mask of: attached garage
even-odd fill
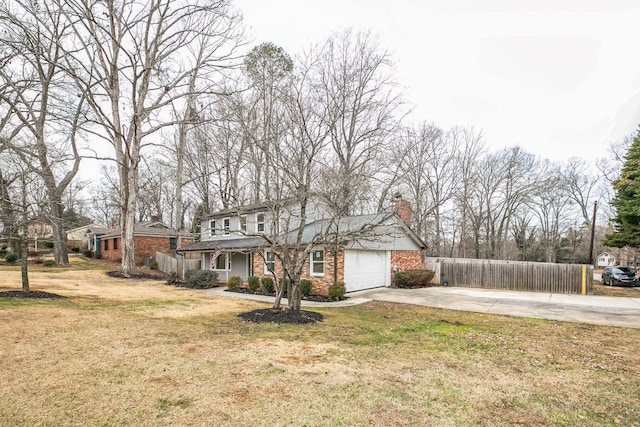
[[[390,252],[382,250],[345,250],[345,264],[344,275],[347,292],[352,292],[367,289],[386,286],[390,286]]]

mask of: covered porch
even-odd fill
[[[253,255],[251,252],[237,251],[215,251],[211,252],[201,252],[202,269],[214,271],[218,273],[218,280],[221,282],[227,282],[230,277],[237,276],[241,278],[243,282],[247,280],[249,276],[253,275],[252,268],[253,263],[252,260]]]
[[[200,252],[201,265],[202,270],[208,270],[218,272],[218,280],[223,283],[228,281],[230,277],[236,276],[241,278],[243,282],[247,281],[248,277],[254,275],[253,269],[255,252],[267,246],[263,238],[255,238],[245,237],[234,239],[206,240],[195,243],[180,250],[180,252]]]

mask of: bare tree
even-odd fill
[[[563,180],[564,180],[568,190],[570,199],[574,202],[579,209],[582,218],[587,227],[591,227],[592,215],[592,206],[595,201],[601,200],[600,186],[603,176],[599,174],[594,174],[592,168],[583,159],[575,158],[570,158],[561,172]]]
[[[545,254],[546,262],[556,262],[562,236],[566,234],[573,222],[568,208],[572,197],[570,192],[569,183],[562,175],[560,168],[547,162],[540,169],[541,180],[538,184],[529,204],[532,208],[537,218],[540,230],[540,242]]]
[[[333,157],[329,171],[329,179],[324,180],[325,184],[334,184],[333,203],[342,215],[348,215],[360,206],[366,206],[371,194],[371,181],[374,160],[385,153],[400,126],[404,113],[403,108],[404,104],[403,95],[394,79],[393,64],[389,53],[381,49],[377,40],[372,34],[348,30],[330,37],[322,46],[313,71],[316,75],[312,90],[318,93],[319,101],[327,114]]]
[[[403,163],[400,169],[402,176],[402,188],[406,189],[414,206],[414,214],[412,220],[414,228],[420,235],[431,243],[431,250],[436,254],[443,254],[443,211],[448,202],[452,200],[458,177],[458,167],[457,163],[461,132],[456,128],[444,132],[432,124],[424,123],[415,129],[407,129],[404,137],[399,144],[399,151],[404,155]]]
[[[0,6],[0,24],[2,28],[0,42],[12,55],[11,63],[0,69],[0,77],[5,85],[10,86],[16,97],[0,95],[0,99],[8,104],[28,137],[13,140],[11,149],[20,151],[23,156],[32,157],[44,182],[48,199],[47,214],[52,226],[55,263],[68,264],[66,237],[63,220],[64,205],[62,200],[66,189],[78,172],[80,159],[76,141],[83,113],[84,96],[75,97],[62,65],[64,53],[62,47],[69,32],[62,14],[51,1],[37,2],[15,0],[9,3],[3,2]],[[16,141],[23,142],[19,146]]]
[[[244,97],[236,100],[234,110],[242,127],[242,134],[252,168],[252,201],[270,200],[275,196],[272,192],[272,186],[279,187],[280,171],[272,169],[272,162],[270,158],[273,150],[282,142],[289,130],[285,103],[287,98],[287,91],[292,82],[293,61],[290,57],[282,48],[271,43],[264,43],[252,49],[247,56],[244,63],[246,77],[248,81],[249,90]]]
[[[479,188],[482,204],[479,208],[485,212],[478,212],[478,217],[484,216],[483,233],[486,244],[484,254],[485,258],[496,258],[501,259],[505,257],[503,250],[504,244],[509,235],[513,219],[519,208],[528,201],[538,182],[538,160],[532,155],[523,151],[520,147],[514,147],[486,156],[479,166]]]
[[[217,28],[204,33],[192,43],[190,60],[192,64],[192,70],[188,80],[181,121],[178,125],[175,150],[176,168],[175,202],[174,200],[175,212],[174,219],[176,228],[180,233],[184,228],[184,216],[183,189],[185,178],[185,155],[188,149],[189,134],[198,123],[214,121],[218,117],[207,117],[204,112],[203,102],[213,97],[214,106],[218,97],[224,99],[227,92],[231,92],[224,83],[220,81],[220,66],[224,57],[222,51],[225,43],[229,43],[225,38],[232,36],[235,46],[226,48],[227,55],[231,56],[243,42],[239,19],[233,19],[225,20],[221,19],[210,22],[218,27]],[[210,96],[217,91],[223,96]],[[176,116],[181,115],[176,111]]]
[[[479,161],[484,151],[484,147],[481,133],[477,133],[471,128],[461,128],[459,131],[460,142],[456,160],[457,166],[458,182],[458,186],[454,196],[459,216],[459,229],[460,242],[457,253],[457,256],[465,258],[469,256],[467,249],[467,242],[470,237],[470,230],[474,228],[471,224],[477,224],[478,226],[482,223],[483,215],[483,210],[474,211],[473,207],[474,195],[474,190],[477,185],[477,170],[475,166]]]
[[[195,68],[222,67],[233,64],[239,18],[226,0],[153,0],[143,3],[133,0],[107,0],[100,2],[85,0],[55,0],[66,15],[76,34],[75,45],[67,47],[68,69],[74,77],[79,89],[91,106],[103,131],[101,136],[113,146],[118,169],[120,189],[122,241],[122,270],[126,275],[135,271],[133,234],[138,193],[138,172],[142,150],[153,142],[159,131],[185,121],[185,117],[171,116],[172,105],[185,102],[188,106],[197,85],[191,85]],[[207,60],[190,61],[185,58],[193,58],[194,46],[203,40],[203,35],[207,35]]]
[[[100,168],[100,178],[97,183],[89,187],[88,191],[92,206],[94,211],[90,214],[102,224],[110,228],[117,227],[120,221],[120,213],[119,188],[118,175],[115,167],[102,165]]]
[[[10,218],[12,223],[9,235],[4,235],[10,239],[12,253],[16,254],[20,258],[22,291],[29,293],[30,289],[28,270],[28,253],[29,223],[35,216],[36,211],[35,207],[38,201],[33,196],[39,194],[37,186],[40,180],[38,175],[30,163],[30,159],[18,151],[12,150],[0,149],[0,191],[2,198],[0,206],[3,217],[7,215],[9,218],[2,218],[3,222]]]
[[[328,130],[323,112],[318,106],[317,99],[310,89],[310,68],[311,58],[308,63],[302,65],[286,99],[287,117],[291,124],[288,128],[290,132],[280,145],[270,146],[262,145],[263,149],[274,150],[267,157],[273,170],[282,171],[282,179],[278,181],[278,188],[273,188],[268,202],[273,213],[272,234],[263,236],[279,260],[288,283],[288,300],[290,310],[300,310],[301,298],[299,286],[303,268],[313,248],[324,240],[324,227],[309,237],[304,232],[308,221],[307,210],[311,202],[314,181],[321,166],[320,156],[326,144]],[[278,308],[285,289],[276,277],[277,292],[274,308]]]
[[[171,207],[176,205],[175,198],[174,177],[175,169],[170,165],[164,163],[159,159],[153,158],[143,162],[143,165],[140,170],[139,192],[137,213],[139,221],[151,220],[153,218],[157,218],[161,221],[166,220],[169,222],[173,220],[172,211],[166,219],[163,214],[167,206]]]

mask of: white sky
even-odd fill
[[[331,33],[348,28],[370,30],[379,36],[381,45],[392,53],[397,69],[397,80],[405,87],[409,102],[416,106],[410,120],[432,122],[445,129],[455,125],[472,126],[483,133],[485,142],[494,150],[516,144],[547,159],[560,160],[575,156],[590,160],[607,155],[609,145],[635,132],[640,119],[640,0],[368,0],[236,0],[235,4],[243,12],[247,29],[255,43],[272,42],[282,47],[293,56],[311,44],[323,42]]]

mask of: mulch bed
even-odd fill
[[[0,298],[23,298],[46,299],[56,299],[67,298],[64,296],[60,295],[43,291],[33,291],[29,292],[19,291],[5,291],[0,293]]]
[[[427,285],[412,285],[400,286],[392,285],[391,288],[400,289],[419,289],[432,287],[441,286],[437,284],[429,284]]]
[[[105,273],[110,277],[115,278],[131,279],[146,280],[161,280],[165,278],[165,274],[160,272],[155,273],[147,272],[141,272],[139,271],[135,273],[127,275],[120,271],[109,271]]]
[[[334,299],[327,296],[319,295],[311,295],[307,296],[303,296],[302,300],[308,301],[321,302],[334,302],[349,299],[346,296],[339,299]],[[259,295],[275,297],[275,293],[267,293],[260,291],[251,291],[250,289],[241,287],[235,287],[237,288],[227,289],[224,291],[239,293],[255,295]],[[286,294],[284,297],[286,298]]]
[[[239,314],[238,316],[247,321],[257,323],[293,324],[310,324],[323,321],[324,317],[321,313],[303,310],[295,311],[284,309],[279,310],[271,308],[261,309]]]

